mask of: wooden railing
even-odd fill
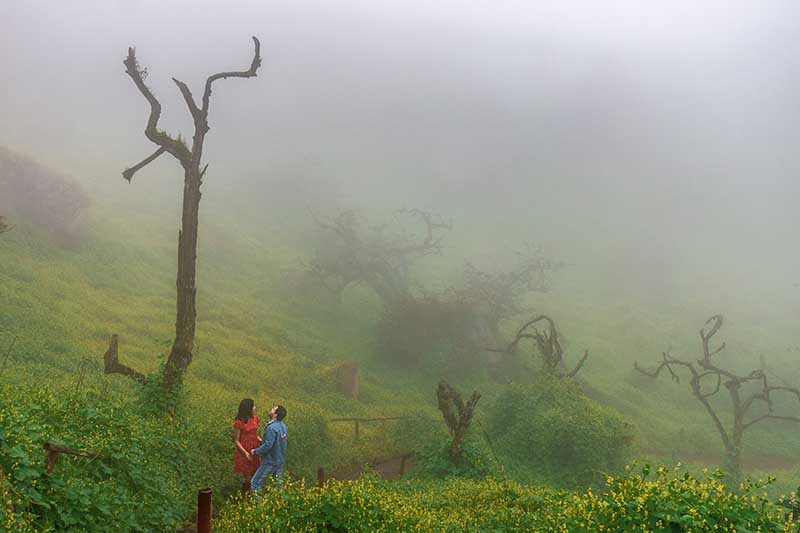
[[[395,460],[399,458],[400,460],[400,464],[397,473],[400,478],[405,474],[408,460],[415,456],[414,452],[410,452],[399,456],[392,457],[378,463],[379,464]],[[332,479],[338,479],[329,477],[325,469],[321,465],[317,469],[317,486],[320,491],[323,488],[327,480]]]
[[[408,416],[400,416],[396,417],[389,417],[367,418],[354,417],[344,418],[334,418],[329,420],[329,422],[354,422],[354,436],[355,440],[358,440],[360,432],[360,424],[364,423],[380,421],[389,421],[407,419],[412,418]]]
[[[102,453],[90,451],[73,449],[65,446],[54,444],[46,441],[43,446],[47,454],[47,465],[46,469],[48,473],[52,473],[54,469],[59,454],[64,454],[78,456],[87,457],[91,460],[105,457]]]

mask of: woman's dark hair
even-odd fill
[[[236,417],[237,420],[240,420],[245,423],[249,422],[253,415],[254,400],[250,398],[245,399],[241,400]]]

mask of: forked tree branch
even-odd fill
[[[164,149],[180,161],[182,165],[188,165],[190,157],[187,151],[181,147],[180,143],[165,132],[157,128],[162,108],[160,103],[145,83],[146,69],[141,68],[135,56],[135,48],[129,46],[127,58],[122,62],[126,67],[126,72],[150,105],[150,113],[144,134],[150,141]]]
[[[201,110],[197,107],[192,94],[188,86],[183,82],[173,77],[172,79],[179,89],[196,124],[197,125],[198,120],[201,120],[203,116]]]
[[[455,463],[462,459],[462,445],[473,416],[475,408],[481,396],[480,392],[474,391],[465,404],[459,392],[444,381],[440,381],[437,390],[438,405],[453,440],[450,447],[450,456]]]
[[[452,230],[452,222],[446,223],[441,220],[434,220],[434,214],[417,208],[412,209],[404,209],[396,211],[400,214],[406,214],[418,217],[425,225],[426,234],[423,240],[418,243],[413,243],[398,247],[396,252],[400,254],[420,253],[424,255],[441,250],[442,235],[437,238],[434,233],[437,230]]]
[[[224,79],[229,77],[248,78],[257,76],[257,69],[261,66],[260,47],[260,41],[253,35],[254,47],[254,55],[249,69],[244,71],[221,72],[209,76],[206,82],[202,102],[202,113],[207,114],[209,106],[209,101],[212,90],[212,86],[213,82],[219,79]]]
[[[654,371],[649,371],[639,366],[637,361],[634,364],[634,368],[641,373],[652,378],[657,378],[661,370],[665,368],[670,372],[673,381],[679,384],[680,380],[679,375],[673,370],[672,365],[685,368],[690,372],[691,376],[690,384],[693,394],[703,405],[713,422],[727,450],[731,444],[730,436],[721,421],[718,415],[710,403],[708,399],[713,394],[703,394],[701,387],[701,378],[708,373],[701,374],[697,371],[692,363],[674,358],[672,355],[666,352],[662,352],[662,360]],[[719,388],[718,386],[714,393],[718,392]]]

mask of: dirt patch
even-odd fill
[[[400,478],[414,468],[415,464],[415,459],[413,454],[407,454],[383,459],[370,463],[372,468],[382,479],[391,480],[395,480]],[[355,464],[337,469],[327,474],[326,477],[330,479],[345,480],[353,480],[358,478],[364,471],[364,464]]]

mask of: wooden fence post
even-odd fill
[[[317,470],[317,484],[318,490],[320,490],[321,491],[324,486],[325,482],[325,473],[324,468],[320,466]]]
[[[209,488],[205,488],[198,491],[197,502],[197,533],[211,533],[212,513],[212,490]]]

